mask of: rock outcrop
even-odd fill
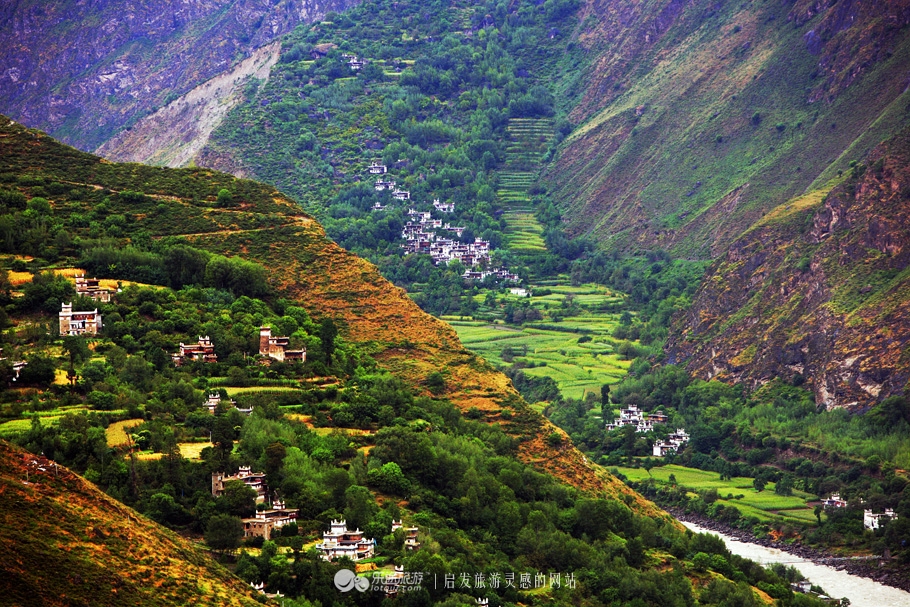
[[[910,379],[910,129],[874,150],[865,163],[856,164],[833,188],[816,190],[777,208],[741,237],[712,265],[689,310],[676,319],[669,346],[670,360],[683,362],[700,377],[747,382],[755,386],[777,377],[809,383],[820,406],[862,408],[904,391]]]

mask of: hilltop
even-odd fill
[[[249,587],[212,559],[207,550],[164,528],[113,499],[70,470],[0,440],[0,542],[6,555],[0,568],[3,573],[0,588],[4,604],[85,605],[157,605],[194,604],[245,606],[258,605]]]

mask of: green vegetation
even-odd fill
[[[160,284],[124,286],[108,304],[74,299],[74,305],[97,305],[105,320],[101,334],[75,340],[56,336],[56,308],[46,298],[69,298],[73,287],[63,275],[51,273],[48,258],[25,262],[35,273],[18,294],[10,288],[6,307],[11,327],[2,333],[4,352],[15,360],[25,355],[34,374],[23,386],[7,375],[0,397],[0,417],[30,423],[14,440],[65,465],[154,521],[210,541],[210,547],[230,556],[238,539],[238,520],[255,512],[255,493],[241,483],[228,483],[222,496],[211,495],[211,473],[248,465],[265,472],[268,485],[300,513],[297,526],[266,543],[249,539],[236,563],[238,576],[305,602],[372,604],[374,593],[337,594],[331,579],[348,562],[326,563],[303,545],[316,539],[330,520],[344,518],[378,540],[379,559],[415,570],[446,574],[574,572],[578,587],[526,592],[508,587],[470,590],[501,604],[541,604],[579,600],[592,604],[610,604],[647,596],[653,605],[692,605],[734,592],[751,605],[758,600],[750,586],[780,588],[786,605],[814,606],[815,600],[790,593],[784,577],[732,555],[714,538],[687,533],[604,474],[584,489],[563,484],[558,474],[545,474],[520,459],[529,446],[560,464],[561,456],[583,480],[590,471],[556,432],[541,436],[541,420],[518,398],[473,398],[472,403],[497,406],[493,414],[472,406],[464,417],[450,400],[460,396],[458,366],[426,366],[417,383],[383,371],[372,354],[389,355],[370,341],[353,342],[358,329],[370,325],[325,304],[323,290],[311,289],[304,301],[285,299],[272,280],[280,280],[282,267],[269,266],[268,287],[258,298],[244,293],[247,282],[210,282],[210,266],[262,276],[262,267],[234,264],[201,244],[223,251],[237,229],[248,235],[242,244],[257,252],[270,244],[265,230],[212,222],[204,238],[187,234],[193,245],[167,234],[180,223],[146,221],[141,212],[114,231],[92,232],[77,216],[97,212],[120,214],[154,196],[163,215],[210,209],[221,188],[209,188],[211,201],[167,200],[174,190],[189,194],[205,177],[184,171],[160,190],[138,196],[84,185],[62,190],[51,209],[72,242],[54,251],[61,271],[104,242],[116,260],[106,270],[116,282],[141,269],[125,262],[133,256],[188,260],[183,272],[150,274]],[[324,244],[317,232],[296,231],[309,247],[294,249],[319,271],[317,251],[333,257],[331,279],[354,273],[343,303],[368,308],[354,290],[371,288],[369,267]],[[9,188],[31,194],[54,170],[11,144],[23,131],[6,126],[12,169],[1,174]],[[307,362],[258,364],[258,328],[265,323],[308,350]],[[96,163],[76,154],[68,172],[76,179],[94,170],[111,172],[131,192],[146,168]],[[187,362],[175,368],[170,356],[180,341],[193,342],[199,334],[211,337],[219,362]],[[422,550],[407,553],[390,523],[400,517],[421,528]],[[424,589],[399,600],[422,606],[453,598],[444,589]],[[566,296],[548,320],[558,323],[582,308]],[[141,423],[113,427],[127,435],[126,446],[111,446],[106,429],[127,419]],[[484,364],[474,357],[462,359],[472,366],[471,385],[486,380]],[[395,292],[412,325],[421,326],[421,315]],[[16,162],[46,174],[19,182]],[[608,294],[578,293],[593,305],[611,305]],[[213,415],[203,408],[206,397],[217,390],[222,400]],[[724,575],[706,591],[689,581]],[[39,141],[35,153],[52,164],[56,156]],[[691,561],[699,552],[712,555],[710,562],[696,570]],[[42,412],[64,413],[54,425],[42,422]],[[514,322],[520,310],[527,320],[531,308],[502,309]],[[239,407],[253,410],[246,416],[230,404],[228,389],[233,391]],[[248,213],[251,224],[263,215],[248,211],[216,210],[220,213]],[[267,209],[281,200],[272,192],[261,205]],[[0,535],[22,543],[17,529]],[[64,383],[53,383],[59,370],[65,370]],[[3,261],[11,267],[24,259],[11,257]],[[41,246],[50,255],[53,245],[44,239]],[[395,346],[412,351],[413,341]],[[203,445],[197,454],[184,446]],[[180,594],[172,602],[192,602]]]
[[[909,527],[900,521],[910,506],[903,494],[909,483],[902,468],[907,456],[906,438],[910,421],[910,406],[904,397],[890,397],[866,416],[854,416],[843,410],[818,411],[808,390],[776,381],[746,395],[741,387],[693,379],[683,370],[668,364],[624,380],[610,389],[611,406],[637,406],[646,411],[661,410],[671,416],[667,426],[655,426],[655,432],[639,436],[629,426],[603,434],[601,409],[592,404],[556,407],[550,417],[570,433],[574,441],[607,466],[615,466],[636,489],[661,503],[718,519],[763,535],[773,532],[789,536],[800,534],[810,542],[828,546],[852,545],[900,551]],[[651,460],[651,445],[676,427],[685,427],[692,438],[684,449],[661,460]],[[862,508],[895,508],[900,518],[874,534],[862,529]],[[837,491],[850,503],[849,509],[820,511],[809,508],[806,501],[822,499]]]
[[[456,204],[454,213],[435,214],[449,224],[466,228],[458,240],[471,244],[476,237],[492,243],[494,268],[504,264],[522,277],[562,263],[548,251],[532,194],[534,180],[551,147],[569,131],[566,122],[556,117],[556,101],[548,88],[551,75],[560,71],[567,32],[573,28],[576,0],[563,0],[512,7],[493,2],[477,5],[384,0],[351,8],[344,17],[300,28],[284,40],[281,58],[267,83],[255,89],[214,134],[209,147],[237,158],[250,172],[288,193],[323,222],[329,235],[344,247],[376,263],[383,275],[418,296],[414,300],[424,309],[438,315],[470,312],[462,266],[436,267],[427,255],[403,256],[400,247],[407,208],[431,212],[433,199]],[[389,191],[376,192],[367,166],[375,160],[388,167],[387,177],[411,193],[410,201],[396,202]],[[367,61],[365,68],[353,72],[342,55],[352,54]],[[370,36],[361,35],[364,22],[370,22]]]
[[[502,366],[510,366],[513,379],[520,386],[519,374],[531,378],[549,378],[555,385],[557,392],[539,400],[550,400],[561,397],[583,399],[586,393],[599,393],[602,384],[615,382],[624,376],[637,350],[633,343],[611,337],[618,324],[619,314],[606,311],[623,306],[623,299],[607,289],[596,285],[566,286],[539,288],[529,297],[520,297],[504,291],[483,290],[474,297],[478,304],[476,315],[488,321],[446,319],[456,330],[462,343],[488,360]]]

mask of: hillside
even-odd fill
[[[519,441],[520,459],[570,484],[596,495],[615,497],[621,495],[637,502],[639,512],[657,516],[666,516],[599,467],[592,464],[573,446],[553,446],[543,440],[556,429],[544,417],[527,407],[506,377],[480,358],[464,349],[452,328],[420,310],[403,291],[381,277],[373,265],[345,251],[326,237],[322,227],[282,194],[267,186],[204,169],[166,169],[133,164],[114,164],[60,144],[49,137],[7,120],[0,128],[0,173],[24,183],[63,183],[62,195],[50,197],[58,216],[66,217],[75,238],[89,236],[83,217],[106,196],[106,213],[128,217],[129,232],[153,238],[181,236],[194,246],[223,255],[242,253],[245,259],[260,263],[270,270],[270,281],[283,295],[305,308],[316,319],[331,317],[341,324],[344,337],[361,345],[386,368],[418,387],[436,370],[446,378],[444,396],[464,412],[476,408],[487,421],[498,423]],[[212,208],[219,189],[229,189],[238,205],[231,208]],[[137,204],[133,198],[109,194],[141,189],[146,201]]]
[[[248,606],[257,605],[250,588],[213,560],[206,550],[164,528],[116,501],[70,470],[0,441],[0,540],[5,556],[1,565],[0,602],[12,605],[160,605],[193,604]]]
[[[352,4],[349,0],[312,0],[265,3],[246,1],[130,2],[106,0],[88,5],[70,1],[38,2],[30,1],[9,3],[0,8],[0,36],[5,42],[0,48],[0,111],[30,126],[40,128],[81,149],[93,150],[124,128],[218,74],[227,71],[298,24],[320,18],[329,11],[344,9]]]
[[[668,250],[682,257],[710,259],[723,253],[732,240],[774,207],[823,182],[906,124],[906,66],[910,57],[910,8],[907,3],[817,2],[686,3],[675,0],[611,2],[592,0],[581,9],[577,43],[585,52],[579,79],[583,99],[569,114],[576,127],[545,175],[571,232],[591,236],[609,250]]]
[[[832,186],[814,190],[775,209],[739,238],[710,269],[695,298],[691,309],[676,318],[675,334],[668,346],[673,360],[685,361],[697,375],[758,385],[775,378],[804,377],[813,388],[819,406],[864,407],[890,396],[902,394],[910,377],[907,358],[910,341],[910,310],[908,306],[910,243],[910,131],[905,130],[857,164]]]
[[[275,42],[257,50],[233,68],[214,77],[152,114],[144,117],[129,129],[121,131],[98,148],[95,152],[109,159],[125,162],[135,162],[174,167],[182,167],[191,163],[202,148],[206,145],[213,130],[219,126],[228,112],[240,102],[243,89],[253,81],[267,80],[279,55],[280,43]],[[234,175],[243,176],[242,171],[235,171]]]

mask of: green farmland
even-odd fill
[[[762,492],[757,492],[753,486],[753,479],[748,477],[734,477],[729,480],[719,480],[719,473],[674,465],[667,465],[651,469],[650,474],[643,468],[618,467],[617,470],[630,481],[639,482],[653,478],[658,484],[669,484],[669,476],[673,474],[678,485],[694,492],[716,489],[720,498],[716,501],[726,506],[735,506],[745,516],[754,516],[764,523],[773,519],[804,523],[817,523],[813,508],[807,505],[807,499],[814,497],[807,493],[795,490],[791,496],[785,496],[774,494],[774,483],[769,483]]]
[[[517,362],[527,366],[521,370],[530,377],[552,377],[564,397],[581,399],[587,391],[599,394],[602,384],[618,382],[626,373],[631,362],[618,352],[624,341],[611,337],[618,323],[619,313],[603,311],[615,308],[623,299],[602,286],[590,285],[574,286],[560,285],[545,288],[551,292],[526,298],[508,294],[497,294],[497,305],[503,306],[525,303],[542,313],[543,319],[519,324],[497,320],[493,322],[449,317],[445,319],[455,329],[464,345],[495,365],[503,366]],[[479,304],[485,304],[490,291],[483,291],[476,298]],[[573,316],[560,317],[571,304]],[[489,307],[480,310],[493,312]]]

